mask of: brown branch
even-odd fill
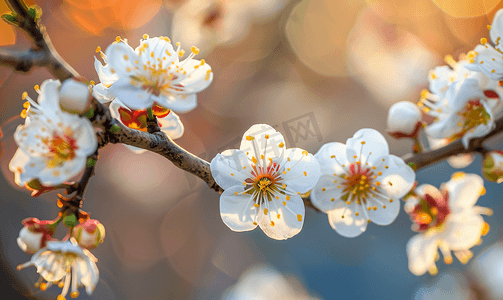
[[[33,42],[33,48],[25,52],[9,52],[4,49],[0,55],[0,63],[6,65],[13,67],[18,71],[27,72],[34,66],[47,67],[55,77],[62,81],[72,77],[78,77],[78,73],[67,63],[62,59],[53,46],[48,35],[46,33],[45,27],[39,24],[38,20],[36,20],[28,14],[28,9],[25,3],[19,0],[5,0],[8,5],[16,15],[18,27],[24,31]]]

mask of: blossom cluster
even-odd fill
[[[327,214],[329,225],[341,236],[353,238],[365,232],[369,223],[385,226],[391,224],[400,212],[401,200],[405,200],[405,210],[413,222],[412,230],[419,233],[408,242],[409,269],[414,275],[437,274],[436,262],[439,249],[447,265],[453,262],[452,253],[464,264],[473,256],[471,250],[489,230],[481,215],[490,215],[492,210],[474,205],[485,192],[482,178],[474,174],[455,173],[450,180],[438,189],[428,184],[417,185],[415,171],[401,158],[391,154],[386,139],[375,129],[360,129],[344,143],[334,142],[324,144],[315,155],[301,148],[288,148],[282,134],[266,123],[251,126],[244,134],[239,149],[226,150],[212,159],[210,167],[212,177],[223,190],[220,199],[220,213],[223,221],[232,231],[243,232],[260,227],[268,237],[278,240],[292,238],[302,230],[305,218],[305,201],[309,201],[318,211]],[[48,79],[35,89],[39,95],[37,101],[23,93],[25,123],[17,128],[14,137],[19,148],[8,166],[15,175],[17,184],[35,190],[35,195],[60,188],[76,193],[75,198],[59,200],[61,211],[56,220],[25,219],[17,241],[20,248],[33,257],[26,263],[18,266],[19,270],[34,265],[41,276],[36,285],[43,291],[55,283],[63,289],[58,299],[79,296],[78,288],[84,286],[88,294],[93,293],[99,278],[97,260],[89,251],[102,243],[105,235],[104,227],[99,221],[90,219],[73,201],[81,201],[85,189],[72,181],[96,163],[99,130],[93,127],[91,101],[93,97],[103,104],[107,103],[112,119],[125,128],[149,133],[149,122],[156,122],[162,134],[176,140],[183,135],[184,127],[177,113],[192,111],[197,105],[197,93],[207,88],[213,80],[212,68],[203,60],[193,59],[201,51],[194,45],[186,59],[179,42],[174,49],[169,38],[144,36],[134,50],[126,40],[119,37],[102,53],[100,46],[96,50],[102,60],[95,58],[95,67],[99,80],[98,84],[80,79],[69,79],[63,82]],[[410,138],[416,141],[414,152],[421,152],[420,133],[423,128],[432,149],[460,140],[465,148],[469,148],[470,140],[487,135],[494,127],[494,118],[503,109],[502,96],[503,63],[499,47],[500,33],[503,29],[503,10],[496,14],[489,33],[494,46],[485,39],[472,51],[457,62],[450,56],[446,57],[447,66],[437,67],[429,74],[429,90],[424,90],[418,103],[397,103],[390,110],[388,117],[389,134],[396,138]],[[503,182],[503,152],[495,151],[486,154],[484,162],[484,176],[492,181]],[[461,154],[448,160],[455,166],[464,167],[474,159],[472,154]],[[53,238],[56,228],[62,221],[69,233],[61,240]],[[147,150],[125,145],[138,154]],[[423,121],[430,116],[430,123]]]

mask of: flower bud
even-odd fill
[[[499,183],[503,182],[503,151],[491,151],[484,157],[483,164],[483,172],[484,176],[487,180]]]
[[[90,219],[86,221],[77,225],[74,229],[72,233],[72,237],[74,237],[79,244],[81,246],[88,249],[92,249],[96,248],[99,244],[103,242],[105,235],[105,229],[103,225],[98,221],[94,219]]]
[[[90,88],[86,82],[80,81],[77,79],[71,78],[64,81],[61,86],[59,94],[60,98],[60,104],[62,109],[69,112],[79,114],[77,113],[82,113],[88,110],[91,103],[91,93]]]
[[[25,253],[32,254],[36,253],[41,248],[45,247],[46,242],[50,240],[55,232],[55,222],[51,220],[41,221],[36,218],[28,218],[21,221],[24,226],[21,230],[17,239],[18,246],[22,249]]]
[[[387,125],[388,127],[387,132],[395,138],[397,139],[406,137],[411,138],[417,136],[421,123],[422,114],[419,108],[414,104],[410,102],[402,101],[394,104],[391,107],[388,114]]]

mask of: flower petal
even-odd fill
[[[100,83],[106,86],[109,86],[118,80],[118,75],[111,72],[110,68],[111,69],[109,64],[106,64],[104,67],[101,62],[95,57],[95,61],[94,65],[100,81]]]
[[[471,63],[466,65],[466,69],[473,71],[482,72],[489,77],[494,80],[499,80],[503,78],[503,72],[502,55],[494,48],[490,45],[487,44],[483,45],[478,44],[473,51],[478,54],[472,59]]]
[[[213,178],[214,178],[217,184],[225,190],[235,186],[243,187],[243,182],[250,177],[250,173],[252,169],[247,157],[245,153],[236,149],[227,150],[215,156],[212,160],[210,166]]]
[[[438,236],[435,234],[418,234],[409,240],[407,244],[407,252],[409,264],[409,269],[411,273],[417,276],[423,275],[425,273],[433,266],[435,265],[435,258],[438,252]]]
[[[129,79],[130,73],[127,68],[132,69],[135,67],[134,62],[139,57],[130,46],[122,42],[112,44],[106,48],[106,55],[110,69],[110,74],[116,74],[119,80],[126,76],[128,83]]]
[[[323,175],[344,174],[347,172],[341,165],[349,165],[348,161],[346,157],[346,145],[336,142],[329,143],[324,144],[314,156],[318,161],[320,165],[320,170]]]
[[[132,109],[136,110],[140,110],[150,108],[153,104],[154,100],[150,93],[146,90],[144,90],[137,86],[130,84],[129,78],[121,77],[118,81],[113,84],[109,89],[109,91],[122,101],[126,106]]]
[[[348,139],[346,143],[346,153],[348,161],[364,161],[372,166],[379,164],[383,158],[390,154],[387,142],[383,135],[379,132],[377,130],[364,128],[366,129],[361,129],[355,133],[353,137]]]
[[[197,93],[207,88],[211,83],[213,78],[213,74],[211,71],[211,67],[206,63],[199,60],[191,59],[189,60],[187,59],[179,63],[180,67],[187,71],[187,76],[181,77],[180,80],[174,80],[172,84],[178,84],[182,86],[183,93]]]
[[[459,214],[451,213],[446,222],[444,231],[442,233],[442,237],[449,245],[451,249],[455,251],[460,250],[467,250],[474,246],[479,242],[484,224],[484,219],[479,215],[469,211]]]
[[[494,16],[489,34],[491,39],[495,44],[499,44],[501,43],[499,39],[503,36],[503,10],[498,10]]]
[[[452,212],[452,213],[459,212],[463,210],[468,209],[474,206],[484,189],[483,179],[478,175],[474,174],[470,174],[458,173],[459,174],[454,174],[452,178],[447,182],[442,185],[441,189],[444,190],[444,189],[448,192],[448,196],[449,206]]]
[[[380,199],[369,197],[367,199],[368,205],[377,208],[376,210],[372,210],[368,212],[371,221],[376,224],[384,226],[391,224],[395,220],[399,213],[400,209],[400,201],[398,198],[392,199]]]
[[[338,180],[339,182],[340,178],[332,175],[323,175],[319,178],[318,182],[311,192],[310,197],[312,202],[315,207],[326,213],[337,208],[336,205],[337,203],[342,201],[341,197],[343,194],[343,188],[337,188],[338,184],[333,181]]]
[[[361,206],[362,205],[357,205],[355,201],[352,201],[350,205],[347,204],[343,201],[336,201],[336,208],[328,212],[328,216],[329,222],[332,228],[340,235],[345,237],[352,238],[360,235],[366,231],[368,221],[366,213]],[[358,216],[355,214],[358,213]]]
[[[268,237],[278,240],[285,240],[294,236],[300,232],[303,226],[305,213],[305,209],[303,201],[301,197],[297,195],[291,195],[290,200],[286,200],[286,196],[281,194],[277,194],[278,199],[274,199],[266,204],[268,208],[268,213],[264,214],[263,209],[259,212],[262,216],[259,222],[260,227]]]
[[[313,155],[302,149],[298,148],[290,148],[285,151],[285,157],[280,164],[281,166],[286,172],[283,178],[283,182],[292,190],[296,192],[305,193],[312,189],[316,184],[320,176],[320,167],[318,162]]]
[[[159,118],[158,121],[160,123],[161,127],[161,131],[163,132],[169,136],[173,139],[177,139],[183,136],[184,131],[184,127],[178,115],[176,114],[172,111],[171,110],[167,116],[163,118]]]
[[[152,95],[153,100],[162,106],[173,110],[182,113],[188,112],[192,110],[197,107],[197,95],[193,94],[183,94],[171,93],[167,95],[160,94],[159,96]]]
[[[239,232],[252,230],[257,226],[254,222],[254,220],[256,209],[252,200],[252,196],[248,194],[243,195],[242,193],[244,189],[243,186],[234,186],[224,191],[220,198],[220,213],[223,221],[231,230]]]
[[[384,161],[388,168],[383,170],[381,177],[381,183],[380,188],[385,194],[387,196],[394,199],[398,199],[406,195],[412,188],[414,184],[416,176],[414,170],[410,166],[406,165],[402,158],[393,155],[389,155],[388,159]]]
[[[276,131],[274,128],[266,124],[257,124],[249,128],[244,134],[240,146],[240,150],[246,153],[251,161],[253,156],[260,162],[260,155],[263,154],[267,162],[269,158],[273,159],[279,157],[284,153],[285,145],[284,139],[281,133]]]
[[[101,103],[106,103],[111,101],[116,98],[114,97],[116,96],[112,93],[111,93],[109,88],[107,87],[102,83],[101,83],[94,86],[93,87],[93,93],[92,95]]]
[[[455,168],[464,168],[468,166],[473,162],[476,157],[474,154],[460,154],[458,155],[452,156],[447,159],[448,164],[452,167]]]

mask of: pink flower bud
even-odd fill
[[[399,139],[405,137],[411,138],[417,136],[421,123],[422,114],[419,108],[414,104],[410,102],[402,101],[394,104],[390,109],[388,114],[387,125],[388,127],[387,132],[395,138]]]
[[[45,246],[46,242],[52,239],[52,237],[55,231],[54,221],[50,220],[41,221],[36,218],[28,218],[21,221],[24,226],[21,230],[19,236],[17,240],[18,245],[24,252],[29,254],[33,254]]]
[[[491,151],[484,157],[483,164],[483,172],[484,176],[487,180],[499,183],[503,182],[503,151]]]
[[[76,240],[79,244],[81,246],[88,249],[92,249],[96,248],[99,244],[103,242],[105,235],[105,229],[103,225],[98,221],[93,219],[90,219],[86,221],[75,226],[72,235]]]
[[[83,82],[73,78],[71,78],[64,81],[61,86],[59,94],[60,98],[60,102],[61,108],[68,112],[75,113],[82,113],[88,110],[91,102],[91,93],[89,85],[85,82]]]

